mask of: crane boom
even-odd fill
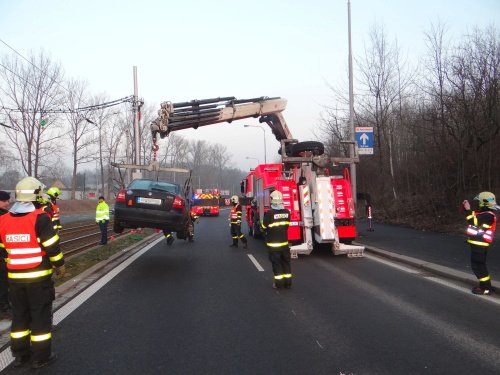
[[[287,125],[281,112],[285,110],[288,100],[277,97],[272,98],[264,97],[249,99],[237,99],[234,97],[220,97],[218,98],[199,100],[194,100],[187,102],[173,103],[168,101],[161,104],[161,108],[158,113],[159,115],[151,124],[151,128],[154,144],[156,144],[156,138],[158,133],[161,138],[168,136],[170,132],[191,128],[197,129],[198,127],[208,125],[225,122],[231,123],[233,121],[248,118],[255,118],[259,117],[259,121],[267,123],[278,141],[285,139],[292,139],[292,135]]]

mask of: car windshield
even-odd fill
[[[133,180],[128,187],[130,189],[152,190],[156,190],[165,191],[174,194],[178,194],[179,190],[179,185],[167,182],[162,181],[142,180]]]

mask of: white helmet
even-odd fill
[[[16,190],[15,195],[16,200],[22,202],[33,202],[39,200],[37,199],[42,199],[44,186],[40,181],[33,177],[26,177],[21,179],[16,186]]]
[[[239,202],[239,197],[235,195],[233,195],[230,199],[231,203],[236,204],[240,203]]]
[[[272,205],[278,205],[283,204],[283,198],[282,193],[276,190],[270,194],[271,202]]]
[[[473,199],[478,200],[479,200],[479,206],[482,207],[488,207],[492,208],[492,207],[496,206],[496,199],[494,194],[490,192],[481,192]]]

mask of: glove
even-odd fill
[[[56,279],[60,279],[64,277],[66,270],[65,272],[65,267],[63,264],[62,266],[55,268]]]

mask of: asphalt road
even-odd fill
[[[498,374],[500,369],[500,334],[498,327],[500,300],[496,297],[473,296],[466,285],[437,278],[432,275],[367,254],[365,258],[351,259],[326,252],[317,252],[293,261],[294,284],[291,290],[277,291],[271,288],[272,275],[264,244],[250,238],[250,251],[230,248],[229,227],[224,213],[218,218],[202,218],[196,228],[196,242],[177,241],[169,248],[163,240],[130,260],[123,270],[85,299],[80,295],[81,302],[57,326],[54,336],[54,349],[59,355],[58,361],[49,367],[36,371],[40,374],[364,374]],[[388,240],[380,227],[365,236],[360,227],[360,240]],[[7,369],[2,374],[33,374],[30,369]],[[394,250],[404,246],[404,239],[394,235]],[[408,243],[426,243],[425,239],[412,238]]]

